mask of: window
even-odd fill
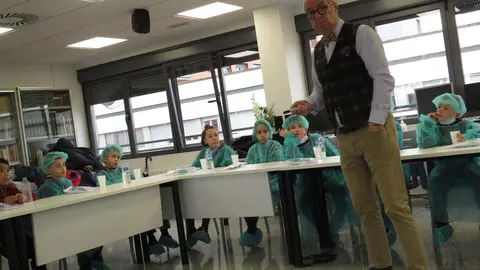
[[[204,127],[208,125],[211,126],[215,127],[215,128],[219,129],[218,121],[217,119],[213,119],[211,120],[203,120],[203,125]]]
[[[92,106],[93,108],[92,112],[93,124],[97,132],[97,148],[99,153],[108,145],[116,144],[121,145],[124,152],[126,154],[130,153],[130,147],[127,125],[125,119],[125,108],[123,100],[114,100],[116,101],[97,104]]]
[[[166,91],[163,91],[150,94],[138,96],[130,99],[133,115],[133,122],[136,135],[137,152],[147,152],[157,150],[162,150],[173,149],[174,145],[172,141],[172,131],[170,123],[170,116]]]
[[[204,124],[203,119],[217,119],[219,114],[212,77],[210,70],[210,64],[207,60],[203,62],[176,67],[175,72],[177,81],[178,93],[180,101],[181,112],[184,132],[184,138],[186,146],[201,145],[201,134],[204,128]],[[217,124],[221,140],[223,137],[221,125]]]
[[[445,48],[441,15],[439,10],[435,10],[429,12],[417,14],[408,18],[386,23],[378,23],[376,29],[383,42],[391,73],[395,79],[396,85],[394,91],[394,104],[398,107],[412,106],[411,112],[402,111],[402,116],[411,115],[418,115],[415,107],[416,103],[416,99],[411,97],[415,95],[415,89],[420,88],[447,83],[449,82],[449,76]]]
[[[232,138],[235,139],[244,136],[251,136],[253,126],[256,120],[253,111],[252,98],[263,107],[267,106],[264,88],[260,59],[254,59],[238,64],[234,66],[245,68],[244,70],[239,70],[224,77],[225,85],[227,96],[229,110],[229,114],[232,132]],[[240,58],[236,61],[241,62],[239,61],[245,60]]]
[[[458,30],[459,41],[461,49],[462,62],[465,79],[465,83],[468,84],[479,82],[480,64],[479,66],[480,58],[480,6],[478,1],[470,1],[456,6],[456,23]]]

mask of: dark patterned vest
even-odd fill
[[[325,54],[325,49],[321,41],[316,45],[314,53],[314,60],[317,76],[323,88],[325,107],[330,121],[337,127],[335,112],[337,112],[341,123],[347,129],[354,129],[359,128],[367,124],[370,114],[373,95],[373,79],[370,77],[363,61],[356,51],[356,36],[359,25],[345,23],[342,28],[337,40],[335,48],[328,64]]]

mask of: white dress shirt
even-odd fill
[[[360,25],[357,31],[356,42],[356,51],[363,61],[370,76],[373,80],[373,96],[371,106],[371,110],[369,118],[369,122],[384,125],[390,111],[391,104],[390,101],[391,93],[395,86],[395,81],[390,73],[382,41],[377,33],[371,27],[364,25]],[[325,105],[324,101],[323,88],[316,73],[316,68],[313,53],[312,55],[312,67],[313,72],[312,77],[314,85],[312,94],[306,100],[311,106],[313,114],[317,114]],[[325,47],[325,51],[327,63],[329,62],[336,45],[336,41],[332,41]],[[340,19],[337,24],[334,31],[338,38],[345,21]],[[342,126],[337,115],[337,120],[340,127]]]

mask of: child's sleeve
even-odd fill
[[[397,138],[398,144],[400,149],[403,148],[403,133],[401,125],[397,122],[394,123],[396,124]]]
[[[466,131],[464,134],[464,135],[467,139],[468,140],[480,138],[480,125],[472,121],[465,120],[463,121],[466,121]]]
[[[37,195],[38,199],[48,198],[50,197],[59,196],[63,194],[63,190],[61,190],[57,188],[52,188],[48,187],[50,188],[42,188],[38,190]]]
[[[276,141],[272,141],[274,145],[273,146],[273,150],[271,154],[271,156],[269,160],[271,162],[277,162],[284,161],[285,159],[283,148],[281,144]]]
[[[235,150],[233,150],[230,146],[226,145],[225,145],[223,150],[223,155],[222,160],[220,164],[220,167],[227,167],[233,164],[232,158],[231,156],[237,154]]]
[[[247,155],[245,159],[245,163],[248,164],[254,164],[254,156],[256,151],[255,150],[255,149],[257,145],[258,144],[255,144],[249,148]]]
[[[304,156],[303,154],[298,147],[299,143],[299,141],[295,136],[293,133],[289,133],[285,136],[284,145],[284,154],[286,159],[303,158]]]
[[[417,139],[417,143],[419,148],[431,148],[437,146],[439,146],[440,142],[440,137],[439,132],[436,121],[425,115],[420,115],[420,122],[417,127],[417,134],[416,132]]]
[[[201,168],[201,163],[200,161],[203,157],[204,150],[201,150],[197,155],[191,166],[194,167]]]

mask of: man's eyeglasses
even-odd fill
[[[309,19],[314,19],[316,14],[317,13],[322,16],[326,14],[328,9],[333,3],[335,1],[331,1],[326,5],[322,6],[318,6],[316,10],[313,10],[307,9],[306,14]]]

